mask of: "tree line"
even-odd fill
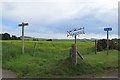
[[[0,40],[20,40],[22,38],[15,36],[17,35],[12,35],[11,37],[9,33],[2,33],[4,34],[0,34]]]
[[[113,40],[109,40],[109,49],[113,49],[120,50],[120,39],[111,39]],[[17,35],[12,35],[11,37],[9,33],[2,33],[4,34],[0,34],[0,40],[21,40],[21,38],[16,36]],[[105,39],[100,39],[102,40],[98,40],[97,43],[97,51],[99,51],[106,50],[107,46],[107,40]],[[47,41],[52,41],[52,39],[48,39]]]

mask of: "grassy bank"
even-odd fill
[[[16,72],[17,76],[20,77],[55,77],[60,76],[64,77],[75,76],[83,74],[91,73],[96,72],[102,71],[108,69],[114,69],[118,68],[118,51],[116,50],[110,50],[110,52],[108,56],[107,57],[106,51],[98,52],[96,56],[94,53],[94,42],[79,42],[78,40],[77,48],[83,56],[85,60],[81,60],[78,55],[78,63],[76,66],[72,66],[69,62],[69,49],[71,48],[71,44],[75,43],[72,41],[54,41],[50,42],[44,41],[25,41],[25,54],[21,54],[21,41],[17,40],[19,41],[4,41],[2,42],[3,46],[2,47],[3,53],[2,58],[3,56],[3,68],[9,69],[15,72]],[[36,42],[36,47],[34,50],[34,45]],[[34,55],[33,53],[34,51]]]

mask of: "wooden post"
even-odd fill
[[[24,23],[22,21],[22,53],[24,53]]]
[[[75,35],[75,45],[76,43],[76,33]]]
[[[22,26],[22,52],[24,55],[24,26],[27,26],[29,24],[27,23],[21,22],[23,23],[18,25],[18,26]]]
[[[109,34],[107,30],[107,54],[108,56],[109,46]]]
[[[95,54],[97,54],[97,40],[95,40]]]
[[[77,63],[77,51],[76,44],[72,44],[72,49],[71,47],[70,53],[71,63],[74,65],[78,64]]]
[[[34,57],[35,55],[36,43],[34,43],[33,55]]]

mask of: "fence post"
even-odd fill
[[[70,53],[71,63],[74,65],[78,64],[77,63],[77,49],[76,44],[72,44],[72,48],[70,49]]]
[[[97,54],[97,40],[95,40],[95,54]]]
[[[35,55],[35,53],[36,43],[34,43],[33,55],[34,57]]]

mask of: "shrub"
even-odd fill
[[[105,39],[100,39],[102,40],[98,40],[97,45],[97,50],[100,51],[105,50],[107,47],[107,40]],[[117,47],[114,41],[113,40],[109,40],[109,49],[116,49]]]
[[[52,41],[52,39],[48,39],[45,41]]]

